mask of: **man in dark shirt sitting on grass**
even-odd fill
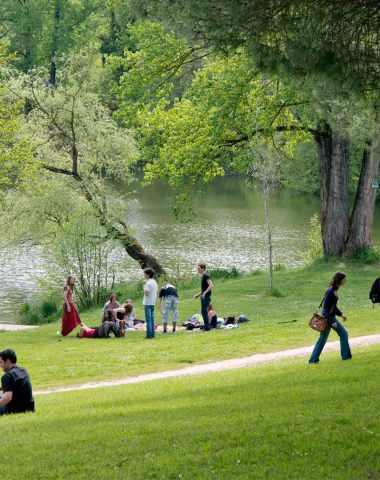
[[[16,353],[10,348],[0,352],[0,367],[5,373],[1,379],[3,394],[0,399],[0,415],[15,413],[21,413],[29,411],[34,411],[34,400],[32,394],[32,388],[29,376],[26,370],[16,365],[17,359]]]

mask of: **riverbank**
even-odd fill
[[[157,257],[168,272],[174,275],[178,272],[191,272],[198,261],[204,260],[212,268],[230,268],[234,266],[246,273],[255,269],[265,269],[267,264],[267,236],[263,200],[254,188],[248,188],[245,179],[227,176],[216,180],[208,187],[204,196],[195,200],[194,207],[196,214],[191,223],[181,223],[176,220],[171,210],[171,193],[165,185],[157,184],[147,187],[136,186],[135,194],[130,196],[128,222],[131,229],[147,251]],[[304,264],[310,226],[310,218],[319,211],[319,198],[314,195],[304,195],[284,188],[270,195],[270,211],[273,230],[272,237],[275,264],[281,264],[288,268]],[[46,283],[43,288],[38,282],[46,277],[42,249],[27,244],[14,249],[0,249],[0,274],[3,279],[0,295],[0,322],[9,323],[17,322],[15,307],[26,301],[33,302],[45,293]],[[117,263],[123,265],[123,279],[129,282],[141,278],[140,267],[121,250],[116,253]],[[372,237],[374,244],[380,244],[380,202],[375,209]],[[203,238],[202,231],[208,231],[212,239],[212,248]],[[57,284],[57,292],[60,293],[64,279]],[[118,275],[116,281],[122,281]]]

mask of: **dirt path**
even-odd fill
[[[0,330],[9,331],[13,331],[26,330],[38,328],[35,326],[29,326],[25,325],[13,324],[0,323]]]
[[[313,346],[309,346],[300,348],[262,354],[256,354],[246,357],[232,359],[187,367],[182,369],[166,371],[109,381],[101,381],[63,387],[58,387],[45,390],[34,391],[35,395],[92,389],[117,386],[169,378],[210,373],[241,368],[253,365],[278,361],[286,358],[307,357],[311,353]],[[380,334],[376,334],[349,339],[351,347],[361,347],[380,343]],[[339,350],[339,340],[325,344],[324,352]]]

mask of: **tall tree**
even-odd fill
[[[136,144],[126,130],[117,127],[109,112],[100,102],[96,94],[91,93],[92,65],[89,66],[82,55],[67,58],[67,64],[61,68],[60,82],[55,88],[44,82],[44,76],[28,75],[22,77],[23,86],[16,85],[12,90],[17,97],[30,103],[32,108],[27,118],[27,131],[32,137],[36,161],[41,171],[47,172],[40,178],[43,184],[50,175],[66,176],[68,192],[76,189],[89,203],[109,238],[118,241],[132,258],[138,261],[141,267],[151,267],[160,275],[163,271],[161,265],[153,256],[144,251],[143,247],[133,235],[125,221],[109,209],[105,192],[105,188],[108,178],[115,177],[126,180],[130,179],[130,167],[137,158]]]
[[[251,55],[255,65],[260,70],[301,81],[296,88],[303,88],[306,81],[308,91],[312,82],[316,103],[332,106],[337,99],[344,99],[353,92],[360,98],[371,92],[375,92],[368,101],[376,112],[380,100],[378,95],[380,78],[379,71],[380,59],[379,32],[380,13],[377,0],[353,0],[333,2],[328,0],[250,0],[245,2],[225,0],[218,2],[207,0],[200,3],[193,0],[143,0],[138,2],[133,0],[132,3],[139,12],[150,17],[164,19],[173,28],[200,43],[225,52],[244,46]],[[370,195],[371,201],[366,201],[369,186],[378,176],[378,143],[378,123],[367,125],[369,136],[361,141],[365,153],[371,144],[370,155],[363,153],[363,159],[368,165],[362,168],[356,196],[355,208],[350,218],[348,207],[348,159],[349,145],[345,126],[335,120],[340,116],[334,116],[334,111],[327,115],[325,109],[315,128],[314,138],[316,142],[320,167],[321,220],[324,252],[333,255],[350,254],[355,248],[370,245],[370,226],[372,222],[374,205],[374,193]],[[357,218],[366,218],[365,226]],[[331,95],[331,90],[335,90],[335,95]]]

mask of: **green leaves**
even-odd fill
[[[262,143],[276,156],[281,148],[283,155],[292,156],[296,144],[304,140],[306,127],[292,111],[293,106],[302,105],[305,99],[277,80],[257,73],[250,58],[242,48],[229,56],[209,56],[207,51],[191,48],[182,40],[177,40],[172,33],[165,35],[161,25],[145,22],[140,26],[131,28],[139,49],[136,53],[126,51],[123,66],[126,71],[122,76],[118,90],[121,102],[116,116],[138,133],[143,158],[145,162],[145,179],[148,183],[160,178],[167,181],[176,193],[177,203],[174,208],[177,213],[188,209],[190,200],[197,194],[215,177],[233,169],[246,172],[252,161],[250,138]]]

